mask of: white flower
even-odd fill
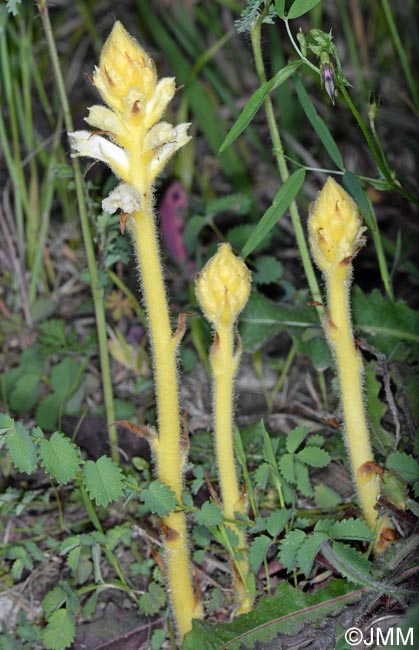
[[[121,210],[124,214],[131,214],[140,210],[141,206],[141,194],[131,186],[125,183],[121,183],[111,191],[107,198],[102,201],[102,209],[110,214],[114,214],[117,210]]]
[[[170,135],[170,141],[166,141],[166,143],[161,145],[157,150],[149,165],[149,180],[153,180],[164,167],[169,159],[176,151],[187,143],[191,138],[187,131],[190,125],[189,123],[184,123],[172,128]]]
[[[129,174],[129,157],[125,149],[119,147],[103,137],[91,133],[91,132],[82,130],[67,134],[70,138],[72,148],[75,152],[72,156],[81,156],[90,157],[105,162],[112,170],[116,175],[124,180],[128,180]]]

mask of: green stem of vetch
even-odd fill
[[[99,285],[98,273],[86,205],[82,175],[78,158],[72,158],[72,162],[78,209],[79,211],[83,239],[90,279],[95,312],[104,400],[111,456],[115,462],[119,462],[119,457],[117,431],[115,423],[115,413],[109,355],[107,343],[104,297],[104,291]],[[47,0],[37,0],[37,5],[42,21],[56,80],[64,116],[65,126],[68,133],[74,130],[70,109],[49,16]]]
[[[290,206],[290,214],[300,255],[313,300],[317,303],[321,303],[322,298],[312,264],[297,205],[294,200]],[[289,173],[280,134],[276,122],[271,98],[268,94],[264,102],[267,119],[279,172],[282,182],[285,182],[289,178]],[[263,16],[261,16],[257,22],[253,25],[251,32],[251,40],[256,69],[260,84],[266,83],[266,75],[263,60],[261,46],[261,27]],[[316,307],[321,323],[323,319],[322,308],[318,306]]]

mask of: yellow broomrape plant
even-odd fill
[[[395,537],[395,532],[390,526],[386,515],[378,521],[378,513],[375,507],[380,491],[380,468],[375,464],[370,440],[362,391],[363,367],[361,355],[356,347],[352,331],[349,304],[349,295],[352,272],[352,260],[363,245],[365,240],[363,233],[365,231],[356,204],[343,188],[329,177],[310,210],[308,224],[310,245],[313,257],[319,268],[323,272],[327,289],[327,304],[326,329],[330,346],[335,355],[340,387],[341,401],[347,444],[360,505],[367,522],[376,533],[375,551],[381,553]]]
[[[234,329],[237,318],[247,302],[250,292],[251,278],[250,273],[242,259],[234,255],[229,244],[222,244],[203,269],[196,282],[196,295],[205,316],[215,329],[215,338],[210,354],[210,362],[214,378],[215,440],[219,479],[221,491],[223,514],[228,526],[237,537],[238,543],[234,550],[234,559],[232,565],[234,586],[237,603],[236,613],[240,614],[252,610],[254,595],[253,576],[250,572],[244,531],[234,522],[236,514],[245,515],[247,503],[245,495],[240,493],[235,463],[233,443],[233,384],[241,354],[240,346],[234,350]]]
[[[175,93],[175,79],[169,78],[157,79],[154,63],[133,37],[128,34],[120,22],[116,22],[102,50],[99,65],[94,71],[93,82],[107,106],[97,105],[91,107],[86,121],[95,131],[79,131],[69,134],[75,155],[90,157],[107,163],[121,182],[102,203],[103,209],[111,213],[121,210],[121,225],[125,225],[125,220],[134,240],[148,320],[153,354],[158,420],[158,432],[153,432],[150,441],[154,455],[159,480],[169,486],[180,503],[187,443],[181,437],[176,361],[178,345],[184,331],[180,325],[174,334],[171,327],[160,258],[153,206],[153,183],[173,153],[189,141],[188,124],[172,125],[160,119]],[[184,512],[176,511],[163,518],[161,529],[165,547],[166,570],[170,595],[180,640],[192,628],[192,618],[202,617],[202,605],[193,590],[187,540],[187,530]]]

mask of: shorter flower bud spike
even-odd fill
[[[236,319],[246,304],[249,296],[251,283],[251,274],[242,258],[235,256],[229,243],[220,245],[216,254],[211,258],[202,271],[196,283],[196,295],[207,320],[217,326],[219,322],[227,320],[231,323]]]
[[[311,207],[308,225],[310,243],[314,259],[321,270],[326,273],[332,272],[340,265],[350,267],[348,263],[357,253],[364,241],[362,235],[366,228],[362,226],[362,221],[355,203],[349,195],[333,178],[329,177],[325,185],[318,195],[317,199]]]

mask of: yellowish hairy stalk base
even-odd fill
[[[181,437],[177,383],[176,352],[178,341],[172,335],[168,312],[168,308],[160,264],[152,207],[151,196],[145,196],[143,203],[143,210],[133,214],[133,229],[139,264],[152,344],[158,413],[158,435],[153,442],[158,478],[173,490],[179,502],[182,502],[183,451],[181,447]],[[163,518],[162,529],[165,546],[165,560],[171,599],[179,635],[181,641],[192,626],[192,618],[202,618],[202,607],[198,597],[193,592],[187,537],[186,521],[184,512],[177,512]]]
[[[219,324],[216,331],[216,339],[211,352],[210,359],[214,375],[215,425],[216,452],[224,518],[234,521],[235,513],[246,514],[246,499],[240,494],[234,455],[232,423],[233,419],[233,381],[238,362],[238,355],[233,358],[233,340],[232,325],[223,325]],[[238,606],[236,610],[237,615],[251,610],[253,606],[253,598],[250,593],[247,582],[250,574],[250,569],[248,561],[246,539],[244,531],[233,522],[229,526],[238,537],[239,542],[235,552],[240,553],[240,557],[233,568],[234,586]]]
[[[312,255],[325,277],[328,296],[328,311],[326,319],[326,328],[331,346],[336,356],[347,444],[357,491],[361,507],[367,522],[376,533],[375,550],[380,554],[395,537],[395,532],[391,527],[387,517],[378,518],[378,513],[375,506],[380,492],[380,469],[374,462],[367,422],[362,389],[363,367],[361,355],[356,349],[351,326],[349,304],[349,293],[351,281],[352,261],[364,243],[363,233],[365,229],[355,203],[349,195],[333,178],[329,178],[322,189],[310,211],[308,226]]]
[[[331,344],[335,352],[337,363],[346,436],[355,481],[361,508],[370,527],[375,530],[377,523],[378,513],[375,507],[380,491],[380,475],[367,469],[375,465],[364,409],[362,388],[363,366],[360,353],[356,350],[350,325],[348,300],[349,268],[340,266],[333,275],[328,276],[328,291],[329,315],[327,325],[327,329]],[[376,537],[376,546],[380,544],[380,537],[382,530],[390,526],[387,517],[381,517]]]

